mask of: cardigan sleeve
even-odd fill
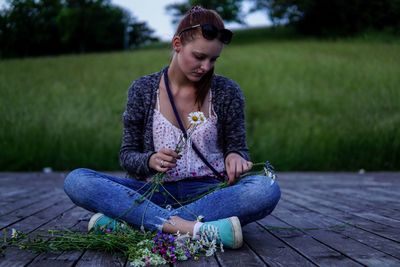
[[[144,151],[144,138],[145,116],[144,97],[142,92],[146,86],[150,86],[142,81],[136,80],[129,89],[128,94],[128,98],[125,110],[122,117],[123,121],[123,133],[120,151],[120,165],[126,170],[130,176],[140,179],[147,177],[150,175],[155,173],[155,171],[149,168],[148,162],[154,151]]]
[[[224,112],[225,114],[222,128],[223,126],[224,150],[224,159],[231,152],[237,153],[247,160],[250,160],[249,151],[247,145],[246,139],[245,116],[245,105],[244,96],[240,88],[236,83],[229,79],[224,90],[226,94],[224,105],[225,103]]]

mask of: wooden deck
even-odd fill
[[[245,244],[240,250],[227,250],[223,253],[218,253],[215,257],[203,258],[199,261],[180,262],[177,266],[324,266],[400,266],[400,173],[281,173],[278,178],[282,191],[282,199],[271,216],[243,228]],[[47,229],[72,229],[78,231],[85,231],[90,213],[74,205],[63,192],[62,188],[64,173],[43,174],[39,173],[0,173],[0,229],[13,228],[33,235],[39,231]],[[51,253],[36,254],[8,247],[4,257],[0,258],[0,266],[130,266],[126,259],[104,253],[89,251],[67,252],[57,254]]]

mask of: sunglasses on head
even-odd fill
[[[178,35],[179,36],[183,33],[190,30],[200,27],[201,29],[202,35],[205,39],[209,40],[213,40],[217,37],[221,42],[225,44],[229,44],[232,38],[233,33],[229,30],[227,29],[223,29],[219,30],[218,28],[211,24],[196,24],[198,25],[191,26],[180,31]]]

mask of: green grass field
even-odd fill
[[[278,170],[346,170],[355,171],[362,168],[366,170],[400,170],[400,43],[362,42],[361,41],[270,40],[253,43],[247,42],[227,47],[217,63],[216,72],[236,80],[241,86],[246,97],[246,108],[248,141],[252,157],[255,162],[270,160]],[[0,170],[19,171],[38,170],[48,165],[56,170],[68,170],[78,167],[87,167],[102,170],[120,170],[118,156],[122,127],[121,116],[126,100],[127,89],[132,81],[142,75],[158,71],[169,62],[170,49],[160,48],[140,51],[0,61]]]

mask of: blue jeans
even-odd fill
[[[162,184],[171,196],[162,188],[155,192],[150,200],[141,198],[150,185],[145,182],[130,178],[116,177],[87,169],[77,169],[68,174],[65,180],[64,189],[67,194],[75,204],[90,211],[103,213],[109,217],[122,220],[138,228],[143,225],[145,229],[152,231],[161,230],[164,223],[172,216],[178,216],[184,219],[193,221],[200,215],[204,217],[204,221],[212,221],[233,216],[238,216],[242,226],[266,216],[272,212],[280,198],[280,188],[276,182],[265,176],[248,176],[231,186],[216,190],[203,196],[201,195],[217,187],[220,180],[212,178],[198,178],[166,183]],[[178,206],[175,199],[184,204]]]

